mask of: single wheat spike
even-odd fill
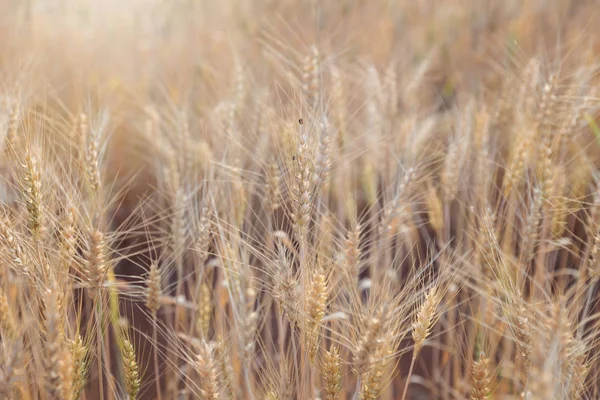
[[[243,113],[246,100],[247,93],[248,93],[246,81],[246,77],[244,65],[241,60],[237,59],[234,66],[234,75],[233,79],[235,87],[235,113],[239,118]]]
[[[412,336],[415,343],[413,357],[416,357],[429,334],[434,323],[437,317],[436,311],[440,301],[441,301],[441,296],[436,286],[434,287],[426,294],[426,298],[418,312],[415,320],[412,325]]]
[[[146,306],[153,316],[156,316],[160,307],[160,298],[162,294],[162,290],[161,277],[156,262],[152,262],[150,265],[147,277],[146,302]]]
[[[186,222],[186,209],[187,197],[184,192],[184,189],[180,187],[175,194],[174,198],[173,213],[171,223],[171,249],[179,261],[185,251],[185,243],[187,235]]]
[[[196,360],[196,368],[200,376],[200,390],[201,398],[205,400],[215,400],[219,399],[220,395],[218,369],[214,357],[214,346],[203,340]]]
[[[21,247],[11,232],[11,231],[4,221],[0,221],[0,238],[8,250],[10,259],[10,266],[17,272],[24,275],[32,280],[36,278],[23,259],[24,255]]]
[[[65,331],[67,327],[67,315],[65,301],[65,297],[68,295],[63,291],[57,289],[56,300],[56,311],[59,317],[58,325],[59,333],[59,337],[65,340],[66,336]]]
[[[196,323],[196,329],[198,333],[201,338],[207,338],[210,326],[211,317],[212,313],[212,293],[211,289],[207,283],[203,282],[200,287],[200,293],[198,303],[198,317]]]
[[[360,224],[356,224],[354,229],[348,231],[347,236],[345,240],[345,257],[347,272],[352,279],[353,284],[357,285],[359,280],[360,270],[360,262],[361,250],[359,246],[360,242],[361,227]]]
[[[101,183],[100,163],[99,156],[99,134],[94,134],[89,137],[87,142],[87,146],[85,154],[85,170],[87,177],[88,183],[91,189],[94,194],[98,193]]]
[[[321,268],[314,275],[309,285],[309,290],[307,295],[306,308],[308,319],[306,326],[307,334],[307,346],[309,350],[309,358],[313,361],[318,347],[319,337],[320,323],[325,314],[328,296],[328,292],[326,278]]]
[[[135,400],[139,391],[141,382],[140,379],[139,370],[135,350],[129,339],[125,338],[124,337],[122,345],[122,363],[125,380],[125,389],[130,400]]]
[[[298,308],[301,300],[301,295],[298,280],[292,276],[289,270],[286,270],[279,274],[276,280],[276,292],[275,297],[279,304],[281,310],[287,317],[292,324],[299,323],[300,313]]]
[[[305,235],[308,225],[312,208],[312,192],[311,181],[313,170],[313,164],[310,155],[308,137],[305,133],[301,133],[299,140],[297,160],[292,197],[294,203],[293,214],[293,218],[298,236],[301,240]]]
[[[69,270],[75,256],[77,249],[77,238],[75,228],[74,216],[75,212],[73,206],[68,206],[66,210],[64,219],[61,228],[60,251],[61,260],[64,270],[63,269],[64,276],[68,276]]]
[[[255,344],[255,337],[259,316],[258,312],[255,308],[256,296],[257,295],[256,290],[252,287],[250,283],[245,292],[245,308],[242,316],[242,330],[241,334],[242,350],[243,359],[247,362],[251,362]]]
[[[511,306],[512,316],[511,321],[512,329],[516,339],[517,355],[518,359],[522,360],[525,372],[528,372],[531,363],[530,356],[532,349],[532,338],[529,318],[527,314],[527,310],[524,305],[516,305]]]
[[[96,229],[91,232],[90,237],[88,256],[87,263],[85,267],[85,271],[86,277],[91,287],[98,289],[102,287],[109,267],[106,257],[106,246],[103,233]]]
[[[320,106],[321,86],[321,58],[319,50],[316,46],[311,46],[310,50],[310,54],[305,57],[303,70],[302,83],[303,81],[302,88],[307,103],[312,110],[316,110]]]
[[[321,365],[322,376],[324,383],[324,400],[336,400],[340,399],[342,386],[342,379],[340,355],[337,347],[332,345],[329,351],[325,351],[324,354]]]
[[[563,370],[563,374],[566,374],[566,371],[569,360],[569,354],[570,348],[574,341],[572,325],[568,317],[567,311],[564,298],[561,298],[552,305],[549,328],[550,328],[549,335],[558,345],[558,358]]]
[[[234,176],[232,181],[233,199],[233,206],[234,212],[235,222],[238,226],[242,226],[246,212],[248,204],[246,186],[245,188],[243,177],[243,172],[242,168],[236,167],[232,169],[232,171]]]
[[[281,176],[278,164],[274,161],[268,164],[266,171],[267,197],[267,209],[272,213],[276,211],[280,207],[281,197],[281,192],[280,188],[281,182]]]
[[[364,331],[355,347],[353,357],[354,368],[360,377],[370,369],[376,354],[382,343],[382,338],[387,320],[388,313],[387,306],[384,305],[379,313],[376,317],[368,317]]]
[[[332,95],[333,109],[333,115],[337,131],[337,144],[339,148],[343,148],[345,141],[347,129],[347,120],[346,99],[342,80],[340,72],[338,68],[332,65],[331,67],[332,87],[331,91]]]
[[[218,369],[219,385],[222,390],[222,399],[232,399],[234,398],[232,382],[234,373],[229,357],[227,353],[224,340],[220,337],[219,337],[216,342],[214,349],[214,357],[218,364],[217,369]]]
[[[164,152],[166,157],[165,178],[168,190],[172,193],[174,199],[173,202],[177,202],[175,197],[181,188],[181,173],[177,153],[172,147],[169,146],[164,149]]]
[[[28,214],[28,227],[31,234],[36,240],[39,239],[44,227],[43,224],[43,202],[41,190],[41,177],[38,165],[37,159],[28,152],[25,156],[25,162],[22,166],[23,168],[23,178],[21,187]]]
[[[569,205],[569,198],[565,194],[565,189],[567,185],[566,179],[566,175],[560,166],[552,165],[550,174],[556,177],[556,184],[549,188],[549,193],[546,199],[547,207],[547,212],[550,218],[550,226],[552,237],[555,240],[560,239],[565,233],[567,226],[567,220],[570,214]]]
[[[375,360],[370,370],[364,374],[361,380],[361,387],[360,392],[361,396],[361,400],[375,400],[380,394],[383,388],[383,380],[385,376],[386,369],[392,358],[393,351],[389,345],[391,342],[391,340],[379,349],[376,354]]]
[[[11,344],[6,343],[10,348],[8,354],[0,360],[2,366],[0,370],[0,395],[5,396],[2,398],[14,398],[13,390],[19,378],[20,367],[23,359],[22,341],[18,340],[14,340]]]
[[[542,193],[541,189],[534,189],[532,202],[530,206],[530,210],[527,216],[522,236],[522,248],[521,255],[522,261],[526,266],[530,263],[534,256],[534,250],[538,235],[538,231],[541,220]]]
[[[15,323],[14,316],[9,304],[6,296],[0,288],[0,323],[2,330],[3,334],[7,336],[4,337],[10,338],[14,336],[15,332]]]
[[[456,196],[458,192],[459,180],[459,172],[462,168],[461,157],[463,156],[464,150],[463,141],[461,137],[456,137],[451,140],[449,145],[445,161],[445,165],[442,183],[442,192],[445,203],[450,203]]]
[[[209,256],[209,248],[211,241],[212,230],[212,226],[209,212],[207,207],[202,207],[202,215],[200,218],[197,231],[196,250],[198,257],[199,265],[203,266]]]
[[[552,74],[548,80],[544,85],[542,89],[542,93],[534,123],[534,133],[539,130],[542,135],[542,139],[539,143],[544,146],[546,136],[550,135],[551,131],[552,122],[550,118],[553,112],[556,111],[556,90],[558,78],[557,74]]]
[[[181,168],[180,170],[185,172],[189,171],[191,163],[190,159],[192,146],[191,145],[192,140],[191,135],[188,119],[187,112],[181,112],[180,119],[177,130],[177,140],[178,153],[180,157],[180,162]]]
[[[62,400],[71,400],[73,396],[74,392],[73,383],[71,379],[69,379],[73,376],[74,368],[74,364],[71,352],[67,349],[61,349],[61,356],[58,362],[58,371],[60,376],[62,380],[61,385],[61,391],[62,397],[59,398]]]
[[[483,400],[488,399],[492,388],[492,375],[490,369],[490,360],[486,357],[484,353],[481,353],[477,361],[474,361],[471,373],[471,400]]]
[[[78,117],[78,132],[77,142],[79,159],[83,168],[85,165],[87,149],[87,145],[89,138],[89,123],[87,115],[81,112]]]
[[[588,262],[588,268],[590,277],[592,280],[592,282],[597,282],[600,278],[600,265],[598,265],[598,254],[600,251],[600,230],[597,223],[594,219],[590,218],[589,227],[589,234],[594,236],[593,242],[589,253]]]
[[[540,146],[539,160],[538,165],[539,173],[538,171],[540,189],[544,199],[549,199],[551,192],[556,187],[556,175],[552,167],[556,164],[553,159],[552,137],[547,134],[543,136]]]
[[[46,398],[60,400],[69,398],[71,396],[72,384],[71,375],[72,377],[73,366],[70,352],[63,349],[63,339],[60,335],[60,319],[57,295],[54,291],[48,291],[47,296],[48,300],[46,304],[45,313],[45,332],[44,355],[44,364],[46,371]]]
[[[87,382],[88,368],[87,356],[88,352],[88,347],[84,344],[80,335],[78,335],[76,339],[71,341],[70,344],[71,355],[73,362],[72,387],[73,389],[73,400],[78,400],[80,397]]]
[[[329,175],[330,165],[331,167],[330,152],[329,123],[326,116],[324,114],[320,123],[320,137],[313,176],[313,183],[314,187],[319,188],[321,185],[326,183]]]
[[[524,167],[532,147],[532,141],[529,134],[525,133],[524,138],[513,147],[513,154],[506,170],[506,173],[503,184],[504,186],[503,193],[506,198],[511,192],[514,186],[517,185],[522,177]]]
[[[410,381],[410,380],[417,357],[425,341],[430,333],[431,329],[437,318],[437,314],[436,311],[442,296],[437,287],[432,287],[426,295],[425,300],[418,311],[415,319],[412,325],[412,335],[414,342],[414,347],[411,362],[404,389],[402,400],[406,398]]]
[[[382,234],[390,234],[394,229],[394,221],[398,216],[400,212],[404,209],[402,204],[410,189],[416,175],[415,169],[411,167],[406,170],[401,180],[399,181],[395,196],[390,203],[386,205],[383,218],[380,229]]]
[[[8,154],[17,154],[20,146],[19,128],[21,119],[21,113],[20,108],[18,102],[14,102],[10,108],[9,120],[7,129],[5,143],[5,147],[11,152]]]

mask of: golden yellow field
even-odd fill
[[[0,399],[82,400],[151,399],[347,400],[504,399],[550,400],[600,399],[600,2],[589,0],[55,0],[0,0]]]

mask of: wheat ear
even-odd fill
[[[426,295],[425,300],[418,312],[415,320],[412,326],[412,335],[414,342],[414,346],[411,364],[407,377],[404,392],[402,398],[404,400],[406,396],[415,362],[423,344],[429,335],[432,327],[437,317],[436,311],[441,300],[441,295],[437,287],[433,287]]]
[[[136,357],[136,353],[132,343],[129,339],[125,338],[123,340],[121,352],[122,352],[122,363],[125,379],[125,389],[130,400],[135,400],[139,392],[141,383],[139,373],[139,369]]]

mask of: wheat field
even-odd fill
[[[277,0],[5,0],[0,2],[0,398],[31,400],[201,399],[302,400],[600,399],[600,2],[589,0]]]

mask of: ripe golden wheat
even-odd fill
[[[0,397],[8,399],[251,399],[386,399],[600,399],[600,121],[600,29],[598,2],[582,0],[531,1],[293,0],[106,0],[29,1],[0,3]]]

